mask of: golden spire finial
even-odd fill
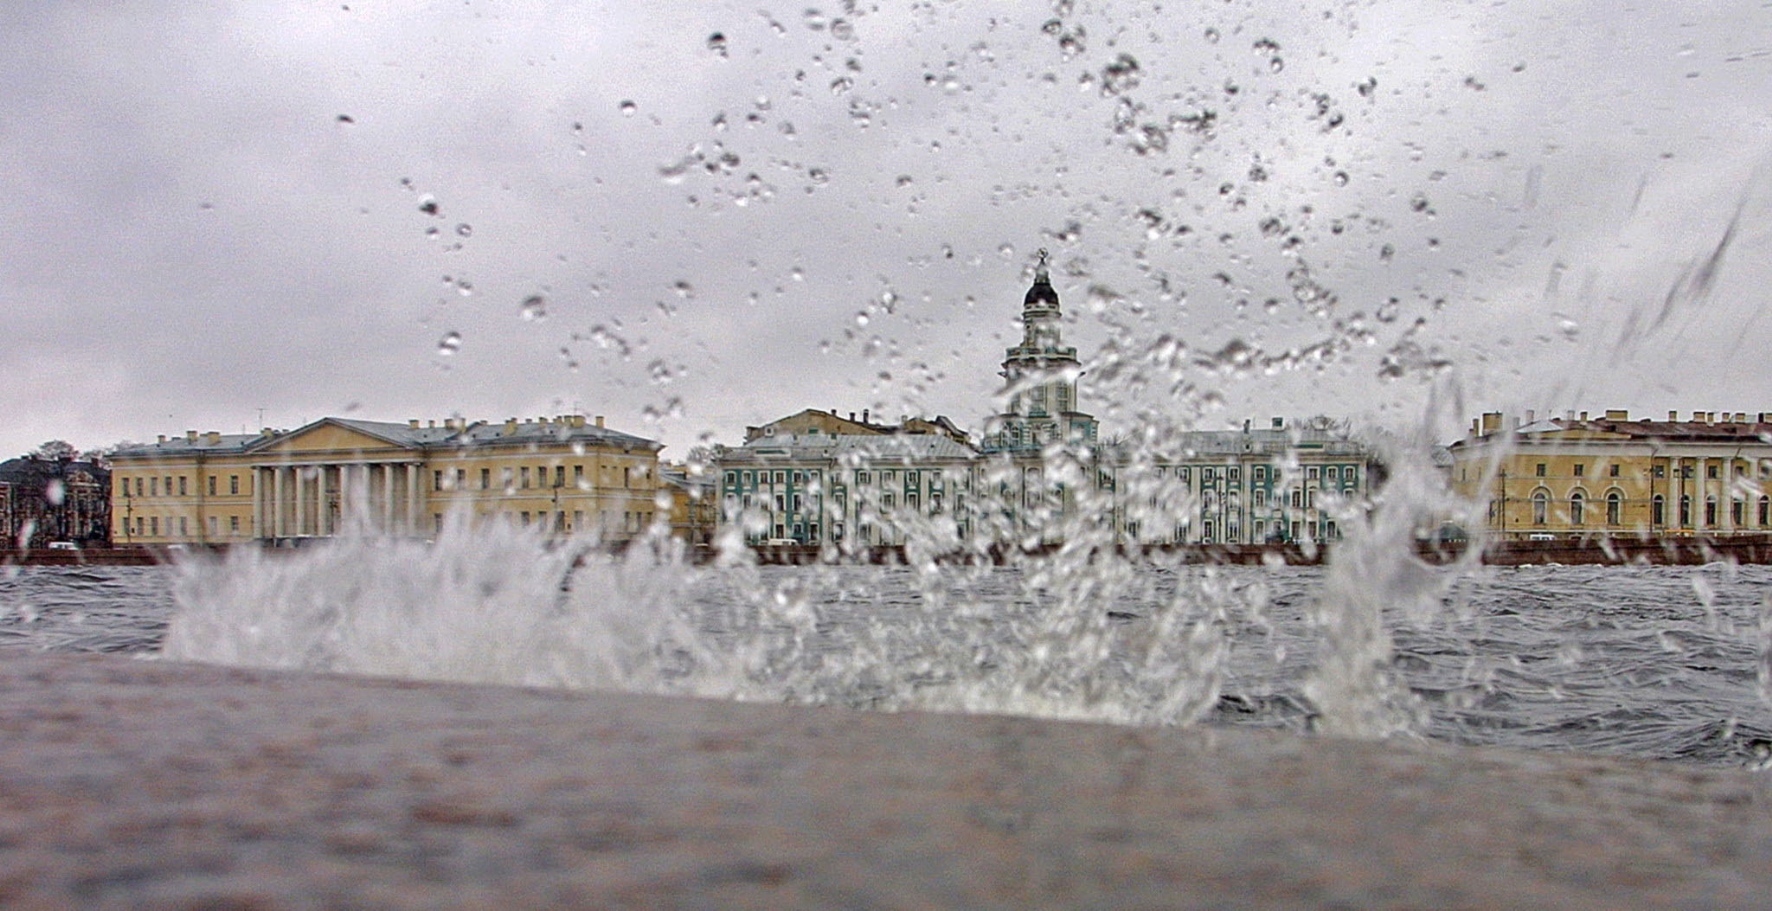
[[[1036,266],[1036,280],[1044,279],[1048,277],[1047,273],[1048,251],[1044,248],[1038,249],[1038,262]]]

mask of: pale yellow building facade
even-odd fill
[[[659,507],[659,443],[606,428],[601,420],[569,415],[494,423],[464,421],[390,423],[328,417],[294,430],[235,435],[195,432],[121,450],[112,456],[113,543],[150,545],[282,542],[331,536],[350,529],[426,537],[435,535],[450,516],[541,527],[558,534],[590,535],[616,544],[641,535],[670,506]]]
[[[1556,540],[1608,536],[1645,538],[1718,537],[1772,533],[1772,429],[1772,413],[1695,412],[1685,421],[1670,412],[1666,421],[1630,417],[1627,411],[1613,410],[1594,418],[1585,413],[1538,421],[1529,413],[1523,421],[1491,412],[1473,421],[1466,437],[1451,445],[1451,487],[1459,496],[1484,505],[1483,522],[1489,536],[1511,540]]]

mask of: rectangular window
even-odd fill
[[[1666,465],[1658,464],[1653,467],[1653,476],[1656,478],[1666,478]]]
[[[522,525],[526,527],[526,526],[530,525],[530,514],[527,510],[520,512],[520,520]],[[527,469],[525,468],[523,473],[527,474]]]
[[[859,485],[866,485],[870,484],[870,474],[866,471],[858,471],[856,477],[856,483]]]
[[[234,515],[229,517],[229,529],[231,533],[238,533],[240,529],[240,516]]]
[[[1182,467],[1177,470],[1177,475],[1181,481],[1185,483],[1190,481],[1190,474],[1191,470],[1187,467]]]
[[[455,475],[455,490],[466,490],[468,486],[467,481],[467,472],[465,468],[457,468]]]
[[[1319,479],[1319,468],[1316,466],[1311,466],[1307,468],[1307,479]]]
[[[1539,477],[1546,477],[1547,463],[1536,463],[1535,470],[1535,475]]]
[[[1706,473],[1708,478],[1715,479],[1719,477],[1719,466],[1715,464],[1710,464],[1706,466]],[[181,482],[181,495],[182,493],[182,484]]]
[[[207,488],[207,495],[214,496],[217,494],[217,484],[218,478],[212,475],[207,478],[206,484]]]
[[[565,487],[565,465],[557,465],[555,468],[554,487]]]
[[[1326,470],[1326,478],[1332,481],[1339,480],[1339,468],[1336,466],[1329,466]]]
[[[483,490],[490,489],[490,468],[482,468],[480,471],[480,488]]]
[[[215,516],[208,516],[208,534],[212,537],[219,535],[219,519]]]
[[[236,495],[240,494],[239,475],[230,475],[229,484],[229,494]]]
[[[1574,463],[1573,468],[1573,475],[1576,477],[1585,477],[1585,463]]]
[[[1240,481],[1240,467],[1232,467],[1228,469],[1228,477],[1230,481],[1235,482]]]
[[[507,466],[501,469],[501,473],[502,487],[508,492],[513,489],[513,480],[514,468]]]
[[[1214,482],[1215,478],[1215,472],[1213,468],[1207,467],[1201,469],[1201,479],[1203,483],[1209,484]]]
[[[1609,465],[1608,473],[1610,477],[1620,477],[1620,465],[1616,464]]]
[[[521,466],[519,469],[519,487],[525,489],[530,488],[530,471],[528,466]],[[528,513],[524,513],[525,519]]]
[[[587,489],[587,486],[584,475],[584,465],[574,465],[573,486],[580,489]],[[727,483],[732,485],[734,472],[727,472]]]
[[[178,477],[178,490],[180,496],[187,496],[187,477],[182,475]],[[1713,472],[1712,477],[1715,477],[1713,465]]]
[[[572,528],[575,530],[582,530],[584,526],[584,512],[581,510],[574,510],[572,516]]]
[[[154,477],[150,479],[150,496],[159,496],[159,477]]]
[[[149,521],[150,525],[150,535],[159,536],[159,522],[158,517],[150,517]]]
[[[434,485],[433,489],[436,491],[443,491],[443,473],[440,469],[433,472],[434,477],[433,480]]]

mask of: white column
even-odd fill
[[[1725,534],[1734,532],[1733,505],[1735,501],[1735,493],[1733,485],[1734,458],[1723,458],[1721,462],[1719,489],[1719,522]]]
[[[1693,499],[1694,527],[1701,532],[1706,530],[1705,502],[1708,489],[1706,470],[1708,459],[1700,457],[1696,459],[1695,474],[1695,493]]]
[[[272,477],[272,502],[271,506],[272,520],[271,533],[269,537],[275,538],[284,536],[284,469],[280,467],[273,467],[269,469]]]
[[[382,517],[381,530],[385,533],[392,533],[394,529],[394,500],[395,488],[393,478],[393,463],[381,463],[382,485]]]
[[[420,490],[419,479],[420,471],[418,466],[408,463],[405,467],[407,478],[407,504],[406,515],[407,533],[416,534],[420,533],[421,528],[420,524],[419,495]]]
[[[328,475],[327,466],[321,465],[315,468],[316,473],[315,518],[315,534],[324,536],[332,533],[330,513],[328,506]]]

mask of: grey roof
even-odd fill
[[[951,459],[965,460],[978,457],[977,450],[942,434],[841,435],[812,435],[790,435],[761,438],[738,448],[725,450],[721,458],[758,459],[784,458],[791,459],[845,458],[849,457],[879,460],[903,459],[920,460]]]
[[[276,438],[259,434],[198,434],[194,440],[186,436],[170,437],[163,442],[133,445],[126,447],[121,447],[110,456],[113,460],[199,453],[237,453],[246,451],[254,442]]]
[[[580,443],[653,451],[664,448],[655,441],[588,423],[579,426],[566,421],[518,421],[508,434],[505,423],[447,423],[441,426],[332,417],[325,417],[293,430],[281,430],[251,434],[211,434],[183,435],[158,442],[119,449],[112,458],[151,458],[203,453],[242,453],[265,448],[310,429],[327,424],[341,426],[398,446],[419,450],[487,446],[526,445],[541,443]]]

